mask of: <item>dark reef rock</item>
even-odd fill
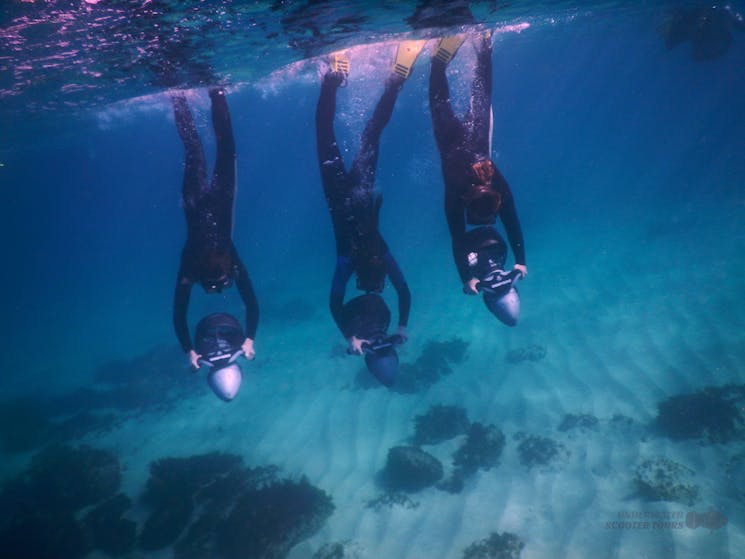
[[[552,439],[533,435],[526,435],[523,433],[517,433],[514,438],[520,441],[518,448],[518,452],[521,464],[529,468],[546,465],[563,453],[568,452],[563,445]]]
[[[637,496],[648,501],[672,501],[691,506],[696,502],[700,489],[694,484],[688,483],[693,475],[693,471],[686,467],[667,458],[660,458],[652,460],[646,460],[637,467],[634,482]]]
[[[358,544],[352,541],[346,540],[348,541],[329,543],[324,545],[313,555],[311,559],[361,559],[365,556]]]
[[[250,490],[243,494],[225,521],[217,529],[216,547],[221,556],[227,559],[278,559],[284,557],[293,546],[315,533],[332,513],[334,508],[331,498],[323,491],[313,486],[304,478],[297,482],[286,480],[255,490]]]
[[[491,425],[485,426],[479,423],[474,423],[470,427],[466,441],[453,455],[453,462],[456,468],[467,474],[474,473],[479,469],[487,470],[497,464],[505,443],[505,435],[495,426]]]
[[[49,419],[48,412],[38,398],[22,397],[3,401],[0,405],[0,451],[9,453],[24,452],[42,446],[51,439],[54,429]]]
[[[116,421],[114,415],[100,415],[83,411],[72,416],[54,414],[54,404],[41,398],[22,397],[0,402],[0,451],[12,453],[24,452],[53,443],[61,443],[79,438],[91,432],[101,432],[110,430]]]
[[[192,559],[215,558],[219,557],[215,548],[215,534],[219,527],[225,520],[231,508],[220,511],[215,511],[210,514],[204,513],[190,525],[184,537],[179,540],[174,546],[174,559]]]
[[[183,354],[177,346],[164,346],[154,348],[145,354],[128,361],[117,361],[100,367],[95,373],[96,385],[79,389],[69,394],[56,398],[50,402],[52,413],[56,415],[75,414],[83,411],[114,410],[121,412],[139,413],[156,409],[165,409],[189,396],[197,394],[205,390],[204,381],[199,375],[185,375],[183,363]]]
[[[547,351],[545,347],[538,345],[532,345],[512,350],[507,353],[505,359],[508,363],[515,364],[528,360],[527,361],[537,362],[545,358]]]
[[[345,559],[346,555],[345,544],[342,542],[335,542],[337,543],[326,544],[313,555],[312,559]]]
[[[419,502],[411,500],[405,493],[385,493],[376,498],[368,501],[367,500],[366,507],[377,511],[385,507],[392,508],[395,506],[400,506],[406,509],[412,510],[419,507]]]
[[[91,550],[81,526],[76,520],[72,512],[50,512],[41,510],[34,514],[27,514],[11,517],[6,521],[2,521],[3,527],[0,531],[0,547],[4,559],[78,559],[83,557]]]
[[[84,556],[91,548],[83,528],[75,518],[76,511],[110,497],[116,493],[121,479],[120,469],[116,457],[105,451],[83,446],[76,448],[60,445],[49,447],[33,457],[27,470],[4,486],[0,496],[0,547],[3,551],[3,557],[73,559]]]
[[[598,423],[598,419],[594,415],[586,414],[566,414],[558,428],[558,430],[564,432],[575,428],[588,429],[596,427]]]
[[[243,461],[240,456],[221,453],[209,453],[202,455],[197,455],[185,458],[164,458],[150,464],[150,476],[147,482],[145,491],[142,496],[143,502],[154,507],[166,505],[173,500],[177,500],[186,495],[190,497],[203,487],[207,487],[220,478],[243,468]]]
[[[390,449],[388,453],[386,465],[383,471],[383,481],[386,489],[392,492],[417,492],[438,482],[443,476],[443,467],[438,459],[416,447],[410,446],[398,446]]]
[[[275,482],[277,478],[277,469],[274,465],[252,469],[230,469],[197,491],[194,496],[194,500],[200,508],[201,514],[189,527],[184,537],[177,542],[174,548],[174,559],[201,559],[205,557],[219,557],[216,548],[215,533],[225,521],[238,500],[248,488],[257,489],[265,487]]]
[[[206,557],[222,559],[282,558],[295,545],[318,530],[334,508],[330,497],[303,478],[300,482],[278,479],[276,466],[245,468],[241,457],[229,454],[211,453],[184,458],[165,458],[152,463],[150,468],[151,474],[141,501],[153,510],[140,535],[140,546],[144,549],[161,549],[173,543],[174,559],[202,559]]]
[[[246,480],[238,474],[244,469],[241,456],[218,453],[210,453],[186,458],[165,458],[150,464],[150,476],[141,500],[154,510],[145,522],[140,538],[140,547],[147,550],[161,549],[175,542],[188,525],[195,507],[195,498],[205,498],[199,494],[203,491],[219,491],[223,486],[220,481],[226,479],[235,483],[229,489],[234,495],[243,488]]]
[[[723,443],[744,438],[742,407],[745,402],[745,385],[729,385],[721,387],[707,387],[692,394],[676,395],[658,403],[658,414],[653,425],[656,431],[673,440],[698,439],[712,443]]]
[[[505,444],[505,435],[495,426],[491,425],[485,426],[479,423],[472,423],[466,440],[453,455],[454,470],[450,478],[438,485],[439,489],[452,493],[457,493],[462,490],[465,481],[480,469],[487,470],[497,465]]]
[[[129,552],[134,548],[136,541],[136,523],[121,516],[131,507],[131,499],[122,493],[96,507],[85,516],[84,524],[94,548],[98,549],[114,557],[120,556]]]
[[[186,494],[179,498],[173,498],[153,511],[146,520],[139,538],[139,547],[145,550],[157,550],[162,549],[175,542],[187,526],[190,520],[194,505],[190,495]]]
[[[34,508],[52,503],[56,508],[74,511],[113,496],[117,491],[121,481],[121,472],[117,458],[109,452],[83,445],[77,448],[61,445],[55,445],[47,448],[33,457],[24,480],[28,495],[32,498],[30,505]]]
[[[59,444],[78,439],[90,433],[110,431],[128,417],[146,411],[167,408],[187,397],[205,390],[204,379],[197,376],[185,374],[182,351],[176,346],[156,348],[130,361],[117,361],[101,367],[95,373],[96,383],[59,396],[46,398],[36,395],[10,399],[0,403],[0,452],[24,452],[53,443]]]
[[[453,371],[450,365],[463,362],[469,344],[462,339],[457,337],[445,342],[431,341],[427,342],[420,355],[414,363],[404,363],[400,365],[398,378],[392,388],[396,392],[406,394],[416,393],[424,391],[437,382],[444,376],[451,374]]]
[[[453,438],[464,433],[469,429],[470,423],[465,409],[458,406],[434,405],[425,414],[416,416],[415,421],[415,433],[413,441],[415,445],[436,444]]]
[[[464,552],[463,559],[519,559],[522,551],[525,545],[516,535],[506,532],[501,534],[494,532],[488,538],[476,542],[470,545]]]

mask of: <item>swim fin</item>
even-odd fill
[[[331,71],[342,74],[342,86],[346,85],[350,69],[350,62],[344,51],[338,51],[331,54],[329,60]]]
[[[458,50],[465,40],[466,36],[465,34],[451,36],[442,38],[437,44],[434,57],[446,65],[454,58]]]
[[[411,70],[417,58],[427,41],[426,40],[410,40],[400,42],[397,49],[396,57],[393,69],[394,73],[404,79],[408,78],[411,73]]]

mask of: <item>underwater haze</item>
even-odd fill
[[[734,559],[745,555],[745,28],[745,2],[501,2],[203,1],[11,0],[0,7],[0,223],[3,239],[0,408],[0,556],[11,558],[46,558],[535,559],[577,558]],[[335,128],[343,158],[350,164],[402,40],[427,39],[382,134],[375,186],[382,197],[380,228],[408,283],[412,297],[407,341],[398,348],[400,378],[390,388],[380,385],[347,346],[328,309],[336,246],[316,156],[315,112],[330,53],[344,49],[351,63],[347,86],[339,89]],[[429,107],[430,62],[440,36],[493,31],[492,159],[511,186],[523,230],[529,275],[518,283],[522,314],[514,329],[499,322],[477,297],[466,297],[453,262],[441,167]],[[250,276],[261,311],[252,362],[241,358],[243,381],[235,400],[224,403],[210,390],[205,369],[192,373],[173,328],[174,293],[186,228],[181,202],[184,152],[170,98],[179,91],[191,106],[211,172],[216,150],[207,88],[218,85],[226,90],[238,155],[233,240]],[[235,288],[210,296],[193,288],[188,316],[191,331],[207,313],[226,312],[243,319],[243,304]],[[465,113],[477,56],[467,41],[447,69],[455,112]],[[389,281],[382,295],[394,312],[397,298]],[[359,294],[350,281],[347,298]]]

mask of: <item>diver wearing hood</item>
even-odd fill
[[[410,292],[402,273],[378,228],[381,197],[374,192],[374,182],[381,134],[389,121],[399,92],[424,42],[402,42],[397,55],[397,64],[386,80],[383,93],[362,133],[359,150],[350,169],[346,170],[336,139],[334,129],[337,89],[345,83],[349,72],[349,60],[339,53],[332,55],[329,71],[323,77],[316,115],[317,152],[323,187],[335,234],[337,259],[330,296],[330,309],[337,326],[344,333],[353,351],[360,354],[364,340],[353,333],[348,336],[343,325],[342,314],[346,285],[353,274],[357,273],[357,288],[366,293],[380,293],[384,287],[386,275],[390,279],[398,295],[398,332],[404,339],[410,308]]]
[[[468,228],[487,227],[494,240],[504,246],[504,242],[492,226],[499,217],[504,226],[515,258],[514,268],[523,276],[527,275],[524,242],[513,196],[508,184],[490,158],[492,75],[491,57],[492,51],[491,38],[488,34],[472,37],[476,54],[476,73],[472,83],[470,108],[462,122],[457,118],[451,106],[446,67],[464,40],[464,36],[450,37],[441,40],[431,63],[429,98],[434,132],[440,154],[445,188],[445,211],[452,242],[453,257],[466,294],[477,294],[480,280],[469,262],[469,254],[473,253],[474,246],[468,234]]]
[[[235,144],[225,92],[220,87],[209,90],[212,108],[212,120],[216,138],[217,152],[212,181],[208,183],[204,151],[187,101],[183,94],[175,94],[171,96],[177,128],[185,149],[185,159],[182,201],[187,224],[187,239],[182,252],[174,298],[173,321],[177,336],[193,367],[197,369],[200,356],[192,343],[187,322],[187,312],[193,283],[199,283],[207,293],[218,293],[235,283],[246,308],[246,335],[241,345],[247,359],[252,359],[255,353],[253,346],[259,315],[258,305],[251,281],[232,241],[233,209],[235,194]]]
[[[221,313],[215,313],[203,318],[198,324],[195,331],[195,350],[200,356],[199,363],[209,368],[207,380],[214,393],[223,401],[229,402],[236,396],[242,382],[242,372],[240,366],[236,363],[238,357],[244,353],[242,348],[245,338],[239,322],[232,315]]]
[[[403,341],[403,337],[398,334],[389,337],[387,333],[390,322],[390,312],[383,298],[378,293],[368,293],[356,297],[346,302],[340,314],[342,331],[346,338],[356,338],[364,341],[361,345],[361,349],[365,356],[365,362],[368,369],[382,384],[389,387],[393,385],[398,372],[398,356],[394,346]]]

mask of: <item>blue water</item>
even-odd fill
[[[529,276],[521,285],[523,316],[516,330],[497,327],[481,305],[460,295],[444,218],[440,162],[432,136],[427,96],[428,56],[423,54],[399,98],[383,137],[376,181],[384,196],[380,227],[408,280],[414,297],[409,328],[414,349],[430,338],[464,337],[479,367],[508,350],[539,342],[551,348],[575,342],[593,368],[582,373],[571,363],[553,363],[560,375],[540,381],[591,399],[603,382],[599,370],[644,370],[629,386],[613,386],[614,394],[625,393],[630,407],[647,406],[637,419],[652,419],[655,400],[708,386],[744,382],[745,344],[745,156],[745,33],[734,31],[732,47],[723,56],[702,62],[692,59],[688,43],[667,51],[656,30],[666,13],[664,3],[642,11],[615,6],[569,7],[509,13],[508,23],[529,21],[528,30],[496,36],[494,52],[494,160],[513,188],[526,241]],[[117,360],[137,358],[153,347],[176,345],[171,323],[172,295],[186,225],[179,205],[183,154],[166,95],[139,77],[111,92],[77,93],[75,107],[35,110],[52,101],[56,92],[33,88],[1,97],[0,182],[5,198],[0,215],[3,243],[1,396],[65,394],[92,383],[97,366]],[[304,56],[296,51],[271,57],[282,48],[275,44],[262,56],[230,50],[211,55],[222,61],[238,151],[238,187],[234,239],[251,275],[262,311],[256,342],[258,375],[284,394],[303,374],[304,360],[327,354],[341,341],[327,310],[327,295],[334,264],[333,237],[315,159],[314,114],[319,82],[315,60],[288,71],[283,65]],[[364,116],[376,101],[384,68],[364,75],[353,70],[348,89],[340,91],[336,131],[350,162]],[[237,294],[209,298],[194,289],[189,323],[216,307],[241,314]],[[214,150],[205,89],[189,90],[209,162]],[[375,12],[363,28],[366,43],[406,29]],[[514,400],[504,406],[519,421],[542,423],[539,407]],[[463,104],[470,67],[467,60],[456,62],[453,91]],[[33,449],[9,457],[6,478],[21,470]],[[374,63],[395,47],[388,42],[365,53]],[[713,557],[737,557],[743,548],[722,546]],[[284,370],[277,367],[286,351],[297,357]],[[729,517],[743,519],[743,509],[729,507]],[[494,391],[504,389],[505,378],[494,378]],[[549,557],[539,545],[529,557]],[[487,413],[488,397],[473,406]],[[230,413],[245,413],[238,398]],[[607,556],[627,557],[619,546]],[[341,366],[353,377],[356,365]],[[341,44],[355,44],[348,33]]]

